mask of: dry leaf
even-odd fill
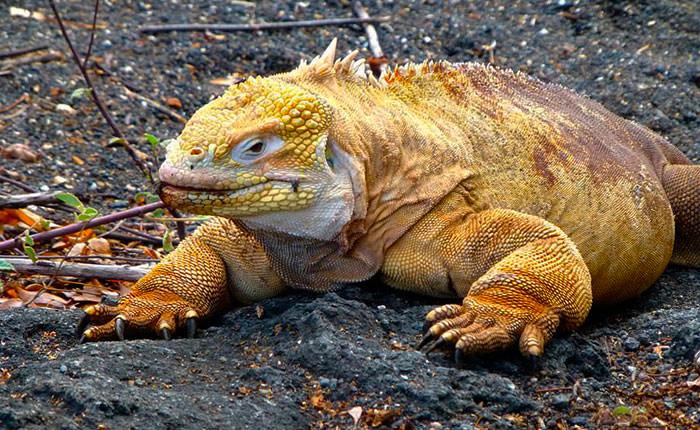
[[[104,238],[95,237],[97,238],[92,238],[88,240],[88,246],[93,252],[89,254],[112,255],[111,251],[111,247],[109,241]]]
[[[170,107],[178,109],[182,109],[182,104],[180,100],[176,97],[167,97],[165,100],[165,104]]]
[[[13,308],[15,308],[23,306],[23,302],[21,299],[17,298],[0,298],[0,310],[5,310]]]
[[[16,143],[18,144],[12,144],[4,148],[0,151],[3,157],[10,159],[18,159],[25,162],[37,162],[40,158],[39,153],[31,149],[28,145],[22,144]]]
[[[258,319],[262,319],[264,315],[264,308],[260,305],[256,305],[255,307],[255,311]]]
[[[349,415],[353,418],[353,424],[356,425],[361,417],[363,411],[362,407],[358,406],[356,406],[347,411]]]
[[[393,421],[399,416],[401,411],[398,409],[368,409],[366,413],[370,422],[371,427],[375,428],[384,425],[388,424]]]
[[[33,301],[33,305],[48,307],[59,309],[65,309],[69,303],[68,301],[48,292],[44,292],[37,298]],[[30,303],[39,292],[29,291],[25,290],[18,286],[14,286],[14,288],[24,303]]]
[[[0,369],[0,385],[5,383],[11,378],[11,374],[9,370],[5,368],[1,368],[3,369]]]
[[[76,256],[84,255],[86,248],[86,244],[84,243],[77,243],[71,247],[67,254],[67,256],[71,257]]]

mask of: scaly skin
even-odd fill
[[[596,103],[558,86],[544,84],[526,76],[475,64],[428,63],[405,66],[374,80],[354,53],[335,62],[335,41],[322,56],[288,73],[245,81],[200,109],[169,148],[166,162],[161,166],[162,198],[168,205],[191,212],[218,216],[203,226],[134,287],[116,306],[99,305],[87,308],[88,320],[97,324],[84,331],[86,341],[120,337],[134,329],[152,330],[167,338],[183,327],[192,336],[194,320],[278,294],[286,287],[328,291],[343,284],[365,280],[378,273],[393,287],[429,295],[463,298],[462,304],[441,306],[426,315],[429,328],[424,343],[429,349],[446,344],[454,345],[457,356],[495,351],[518,345],[523,355],[538,356],[558,328],[571,330],[582,324],[593,304],[613,304],[637,295],[652,284],[670,261],[700,266],[700,172],[677,149],[645,128],[615,116]]]

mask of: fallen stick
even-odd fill
[[[378,36],[375,26],[368,22],[364,22],[363,25],[368,38],[369,47],[373,57],[377,59],[374,63],[370,62],[370,67],[375,75],[379,76],[387,69],[387,63],[385,55],[378,40]],[[354,1],[352,6],[354,12],[359,18],[366,19],[370,18],[366,10],[360,0]]]
[[[187,123],[187,119],[183,116],[161,104],[156,101],[151,99],[131,90],[124,85],[124,90],[128,96],[133,97],[142,101],[148,105],[165,114],[170,117],[174,120],[183,124]]]
[[[24,208],[30,205],[44,206],[47,204],[53,204],[62,203],[56,198],[57,192],[48,193],[38,192],[36,193],[7,196],[0,196],[0,209],[10,208],[13,209]]]
[[[72,224],[44,232],[33,234],[31,236],[35,244],[44,242],[60,236],[76,233],[84,229],[106,224],[130,217],[139,216],[157,209],[165,207],[164,202],[157,202],[106,215],[95,218],[89,221]],[[0,242],[0,251],[13,249],[21,247],[25,239],[23,235],[22,236],[7,240]]]
[[[216,31],[225,32],[273,30],[295,28],[310,27],[333,26],[340,26],[367,23],[377,23],[389,21],[391,17],[369,17],[367,18],[338,18],[314,20],[307,20],[283,22],[277,22],[246,24],[179,24],[157,25],[147,25],[139,28],[139,32],[149,34],[172,31],[179,32],[204,31]]]
[[[15,272],[23,274],[38,275],[69,276],[83,278],[96,278],[113,280],[136,281],[149,272],[149,269],[130,266],[76,263],[68,263],[64,262],[60,265],[52,261],[43,260],[33,263],[30,259],[24,258],[9,258],[5,259],[13,266]]]
[[[11,58],[21,56],[30,53],[42,50],[46,50],[50,47],[47,45],[41,45],[39,46],[31,47],[8,51],[6,52],[0,53],[0,59]]]

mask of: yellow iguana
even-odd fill
[[[538,356],[558,328],[574,329],[584,322],[592,304],[612,304],[639,295],[658,278],[669,262],[700,267],[700,171],[681,152],[650,130],[610,113],[599,104],[562,87],[543,83],[528,76],[482,65],[429,62],[398,67],[375,80],[355,52],[335,61],[335,39],[322,55],[286,74],[249,78],[198,110],[170,146],[160,172],[162,198],[169,206],[194,213],[215,215],[133,287],[116,305],[101,304],[87,307],[83,340],[124,339],[125,332],[154,331],[168,340],[178,328],[193,336],[197,319],[276,295],[290,287],[323,292],[380,274],[386,283],[399,289],[435,296],[461,298],[463,303],[441,306],[427,314],[428,329],[423,345],[454,344],[458,361],[466,355],[501,350],[518,344],[523,355]]]

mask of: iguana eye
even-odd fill
[[[259,136],[247,139],[240,143],[232,151],[231,156],[233,160],[242,164],[249,164],[271,153],[276,151],[283,146],[284,143],[282,139],[277,136]]]

